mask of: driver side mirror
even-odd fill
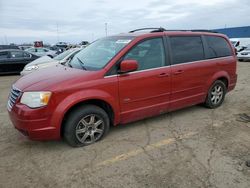
[[[123,60],[120,64],[120,70],[119,72],[120,74],[134,71],[138,69],[138,62],[135,60]]]

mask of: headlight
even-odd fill
[[[24,68],[25,71],[29,71],[38,69],[40,67],[36,65],[31,65],[33,66],[28,66]]]
[[[24,92],[21,98],[21,103],[26,105],[31,108],[36,108],[48,105],[49,100],[51,96],[51,92]]]

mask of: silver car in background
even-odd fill
[[[25,51],[29,52],[40,57],[44,56],[48,56],[52,58],[56,56],[56,54],[57,56],[56,51],[50,50],[46,48],[40,47],[32,47],[25,50]]]
[[[23,70],[20,74],[23,76],[38,70],[52,66],[59,64],[64,64],[70,59],[83,48],[72,48],[60,54],[53,58],[52,58],[48,56],[44,56],[37,59],[26,65]]]
[[[249,61],[250,59],[250,45],[247,45],[245,49],[242,51],[238,52],[237,57],[239,61]]]

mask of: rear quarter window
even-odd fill
[[[216,36],[205,36],[206,42],[207,40],[208,50],[207,55],[208,53],[208,58],[215,58],[231,56],[233,55],[232,52],[232,51],[228,43],[224,38]]]

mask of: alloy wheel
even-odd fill
[[[211,93],[211,103],[212,101],[213,105],[216,105],[220,103],[223,98],[223,90],[222,86],[218,85],[215,85],[212,90]]]
[[[75,132],[77,138],[81,143],[88,144],[94,143],[96,141],[103,135],[104,131],[104,122],[99,116],[95,114],[91,114],[84,117],[79,121],[76,127]]]

